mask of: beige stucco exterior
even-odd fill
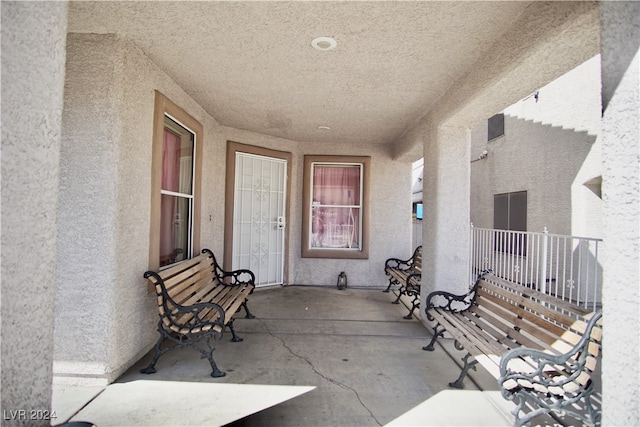
[[[527,190],[527,231],[542,232],[545,228],[553,234],[600,238],[602,234],[602,201],[598,194],[585,184],[602,178],[599,134],[601,114],[600,56],[597,55],[540,89],[505,109],[505,131],[503,136],[488,141],[487,119],[471,129],[471,221],[475,227],[493,228],[493,195]]]
[[[42,409],[49,407],[54,373],[59,381],[110,382],[152,346],[156,315],[141,274],[148,264],[150,157],[154,90],[159,90],[197,119],[204,126],[202,245],[222,251],[224,156],[227,139],[293,152],[292,214],[288,279],[291,283],[333,285],[335,273],[344,268],[354,286],[382,285],[381,265],[387,255],[410,252],[410,221],[411,161],[425,155],[424,264],[428,272],[423,281],[424,291],[439,288],[458,292],[466,277],[470,196],[471,126],[504,108],[601,51],[604,112],[601,131],[603,170],[603,235],[609,255],[604,261],[605,350],[603,368],[604,425],[634,425],[640,423],[638,310],[639,194],[639,56],[638,49],[640,5],[632,2],[553,6],[535,16],[524,15],[493,47],[494,57],[486,57],[443,94],[439,102],[409,129],[393,150],[361,145],[309,144],[223,127],[134,45],[115,36],[70,35],[66,40],[66,2],[2,2],[2,408]],[[324,153],[372,155],[373,183],[371,256],[368,261],[354,260],[340,264],[298,257],[301,162],[303,155]]]
[[[1,285],[1,356],[1,409],[45,409],[50,407],[51,397],[53,341],[53,302],[55,289],[58,186],[67,12],[67,4],[50,2],[45,4],[23,3],[2,4],[2,125],[1,216],[2,238]]]

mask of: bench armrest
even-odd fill
[[[410,259],[404,260],[396,258],[390,258],[385,261],[385,273],[387,273],[388,269],[394,269],[403,271],[413,268],[414,263],[419,250],[422,250],[420,245],[414,252]]]
[[[433,322],[434,318],[429,314],[428,310],[432,308],[438,308],[453,312],[461,312],[470,308],[475,298],[475,289],[473,289],[466,294],[458,295],[443,291],[433,291],[427,296],[426,303],[426,307],[425,311],[428,319]]]
[[[468,310],[474,303],[476,298],[478,285],[483,276],[491,272],[489,270],[485,270],[479,274],[472,288],[466,294],[455,294],[444,291],[432,291],[427,297],[425,310],[428,320],[432,321],[435,319],[427,312],[431,308],[438,308],[453,312],[462,312]]]
[[[225,285],[230,286],[250,285],[255,287],[255,277],[254,273],[250,270],[246,269],[240,269],[232,271],[226,271],[216,267],[216,275],[221,283]],[[224,280],[229,278],[232,280]]]
[[[411,258],[407,260],[403,260],[396,258],[390,258],[385,261],[385,273],[389,269],[406,270],[411,268],[412,266],[412,260]]]
[[[519,393],[524,393],[534,400],[544,399],[550,395],[571,395],[580,398],[591,386],[590,376],[595,367],[595,356],[591,350],[594,344],[599,346],[599,336],[595,338],[592,335],[592,330],[602,315],[602,311],[597,311],[591,318],[582,337],[574,347],[566,353],[555,355],[529,348],[515,348],[504,353],[500,361],[500,376],[498,384],[505,399],[511,400]]]
[[[220,283],[226,286],[235,286],[248,285],[255,288],[255,275],[251,270],[245,269],[240,269],[229,271],[224,270],[219,266],[213,253],[208,249],[203,249],[201,253],[207,253],[212,258],[214,270],[216,277]],[[251,292],[253,292],[252,288]]]

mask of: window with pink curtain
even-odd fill
[[[171,119],[166,117],[163,144],[161,195],[160,231],[160,266],[166,266],[190,257],[191,247],[191,237],[193,188],[193,135]]]
[[[310,248],[334,248],[357,250],[361,248],[362,174],[362,166],[358,164],[328,164],[314,163],[312,175],[311,212],[311,229]]]

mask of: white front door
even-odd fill
[[[233,246],[232,269],[251,269],[256,277],[256,286],[276,285],[283,284],[284,268],[284,242],[286,222],[285,214],[286,192],[287,160],[237,152],[235,161],[233,229]]]

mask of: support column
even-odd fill
[[[424,208],[423,231],[423,279],[421,295],[424,300],[430,291],[437,289],[457,293],[462,293],[468,290],[469,267],[470,185],[470,131],[465,128],[441,127],[429,122],[423,134],[424,148],[424,159],[423,202]]]
[[[640,377],[640,292],[639,258],[640,240],[640,169],[638,161],[640,153],[640,17],[640,2],[600,2],[603,113],[601,137],[602,141],[603,177],[603,222],[606,256],[603,262],[603,277],[604,344],[602,373],[603,389],[603,410],[602,425],[640,425],[640,389],[637,382]]]
[[[114,290],[118,283],[116,279],[116,261],[118,254],[115,241],[119,225],[116,216],[118,202],[116,189],[119,177],[117,160],[120,141],[121,117],[116,109],[119,101],[120,87],[117,79],[122,77],[122,54],[118,49],[117,37],[110,35],[86,35],[69,34],[67,41],[66,84],[64,97],[63,132],[60,148],[61,154],[59,203],[58,220],[58,259],[54,333],[54,382],[58,385],[107,385],[110,371],[110,353],[116,316]]]
[[[2,152],[1,171],[2,193],[1,200],[2,234],[1,295],[1,370],[3,425],[51,425],[56,420],[31,419],[29,411],[49,411],[51,403],[54,293],[56,278],[56,249],[59,158],[63,101],[66,32],[67,28],[67,1],[54,2],[3,2],[1,8],[2,45]]]

